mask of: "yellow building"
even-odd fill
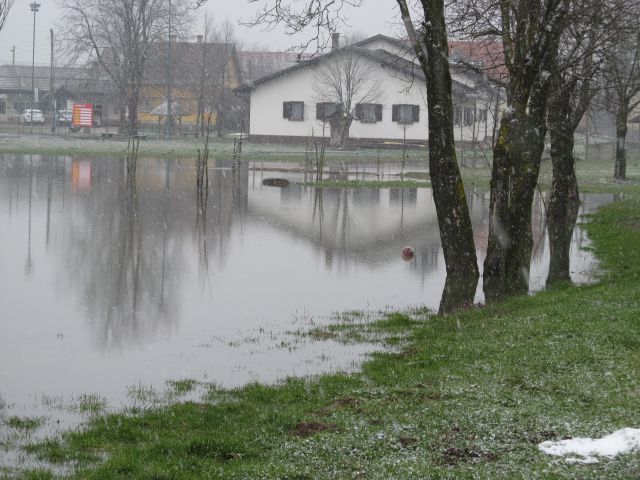
[[[226,43],[206,43],[199,37],[197,42],[168,42],[158,43],[153,46],[146,62],[145,79],[138,109],[138,118],[141,125],[154,126],[162,128],[167,117],[156,113],[166,109],[169,84],[171,87],[172,115],[185,130],[194,129],[202,117],[206,117],[211,111],[211,125],[216,126],[219,122],[233,127],[233,120],[230,116],[234,109],[229,105],[238,101],[232,90],[240,85],[240,71],[235,45]],[[165,107],[159,109],[164,103]]]

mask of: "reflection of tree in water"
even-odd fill
[[[74,285],[81,290],[81,297],[93,325],[97,342],[106,348],[151,338],[173,328],[180,310],[180,298],[183,288],[183,276],[191,264],[190,247],[183,241],[192,236],[197,246],[197,258],[202,280],[225,262],[226,248],[236,215],[245,215],[247,203],[247,168],[216,170],[210,173],[208,195],[201,204],[197,201],[192,163],[170,160],[138,160],[135,182],[127,178],[124,161],[99,160],[93,162],[93,190],[80,198],[81,212],[65,229],[65,260],[72,263],[64,268]]]
[[[248,163],[215,160],[214,165],[209,171],[207,185],[203,185],[202,191],[196,191],[197,205],[195,227],[195,242],[197,243],[200,280],[203,285],[208,285],[212,271],[212,261],[220,268],[225,265],[228,253],[228,244],[234,223],[242,229],[247,212],[248,202]]]
[[[25,276],[30,277],[33,275],[33,263],[31,247],[32,245],[32,212],[33,190],[34,177],[33,164],[33,156],[29,155],[29,175],[28,198],[28,239],[27,256],[25,262]]]
[[[71,279],[83,292],[81,297],[89,314],[97,341],[105,348],[116,347],[129,341],[152,337],[160,330],[170,328],[175,318],[179,260],[178,249],[171,233],[171,223],[166,205],[151,196],[141,199],[135,179],[126,175],[124,162],[92,162],[96,167],[94,187],[91,194],[83,199],[83,218],[70,226],[65,244],[69,251],[67,257],[73,259],[73,264],[65,268]]]

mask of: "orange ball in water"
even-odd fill
[[[402,250],[402,259],[406,261],[408,261],[412,260],[414,256],[414,252],[413,248],[409,246],[405,246]]]

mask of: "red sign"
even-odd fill
[[[73,112],[72,123],[74,127],[93,127],[93,104],[73,104]]]

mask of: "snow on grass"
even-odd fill
[[[609,435],[598,439],[586,438],[576,438],[558,441],[546,441],[539,444],[538,446],[541,451],[547,454],[557,456],[576,455],[579,457],[569,457],[565,460],[570,463],[598,463],[598,457],[613,458],[618,455],[631,452],[635,450],[640,451],[640,429],[630,428],[623,428]]]

